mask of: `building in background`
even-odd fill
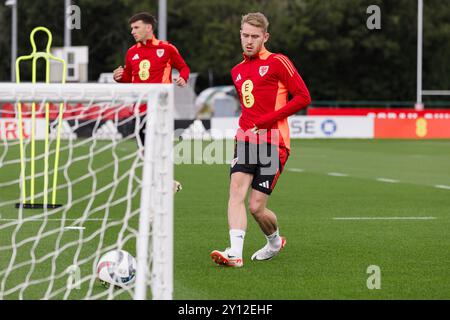
[[[67,64],[67,82],[88,82],[88,64],[89,66],[88,46],[72,46],[68,47],[56,47],[52,49],[52,54],[57,57],[65,60]],[[52,61],[50,67],[50,81],[58,83],[62,81],[62,64]]]

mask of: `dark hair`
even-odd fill
[[[129,19],[128,23],[131,24],[137,21],[141,20],[145,23],[147,24],[151,24],[153,28],[154,31],[156,28],[157,21],[155,17],[147,12],[141,12],[134,15]]]

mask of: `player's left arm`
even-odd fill
[[[255,124],[258,129],[269,129],[278,121],[286,118],[296,113],[300,110],[306,108],[311,102],[311,98],[308,90],[303,80],[290,60],[286,57],[282,55],[278,55],[276,56],[278,67],[278,75],[280,80],[286,87],[292,98],[288,103],[279,109],[270,113],[261,116]]]
[[[171,60],[172,66],[178,70],[180,74],[179,78],[175,80],[176,84],[181,86],[185,86],[188,80],[190,72],[190,70],[188,66],[180,54],[177,48],[169,43],[169,46],[171,54]]]

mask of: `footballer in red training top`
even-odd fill
[[[126,55],[126,63],[122,77],[118,82],[147,83],[172,83],[172,67],[176,68],[180,72],[180,76],[186,83],[189,76],[189,68],[179,53],[176,47],[168,42],[159,40],[153,36],[145,42],[139,42],[130,48]]]
[[[137,43],[128,50],[125,60],[125,68],[120,66],[114,70],[113,77],[115,81],[125,83],[157,83],[168,84],[172,83],[172,68],[179,70],[179,77],[175,79],[175,84],[181,87],[187,86],[190,70],[184,60],[175,46],[166,41],[159,40],[154,36],[154,32],[156,25],[156,18],[152,15],[146,12],[142,12],[134,15],[128,20],[131,28],[131,33]],[[146,103],[139,105],[139,122],[135,125],[139,125],[139,134],[138,145],[143,146],[145,142],[145,129],[146,125],[145,116],[147,109]],[[181,184],[174,180],[174,191],[181,191]]]
[[[189,68],[175,46],[166,41],[157,40],[153,33],[156,23],[156,19],[152,16],[146,13],[140,13],[130,18],[131,32],[136,42],[127,52],[125,62],[126,60],[125,68],[118,67],[114,73],[114,78],[117,82],[134,83],[172,83],[172,67],[180,71],[180,78],[175,81],[177,85],[184,86],[188,80],[190,71]]]
[[[290,135],[287,117],[310,105],[310,96],[304,82],[293,64],[286,56],[269,52],[263,45],[259,48],[251,41],[243,45],[244,55],[244,60],[233,68],[231,72],[232,78],[240,99],[242,111],[239,121],[239,128],[236,135],[237,142],[264,143],[278,147],[277,151],[280,162],[279,169],[273,177],[260,177],[256,173],[252,186],[255,189],[267,194],[271,193],[289,155],[290,149]],[[237,164],[232,169],[232,173],[240,171],[248,172],[248,162],[243,166],[238,159]],[[250,38],[251,34],[242,33],[241,38]],[[289,93],[292,98],[288,101]],[[239,158],[237,153],[234,158]],[[269,184],[263,182],[268,180]],[[247,153],[251,152],[243,150]]]
[[[290,139],[287,117],[310,105],[311,98],[305,84],[294,66],[286,56],[269,52],[264,46],[269,38],[267,18],[260,12],[248,14],[242,17],[240,34],[244,60],[232,69],[231,74],[234,85],[238,93],[242,109],[236,139],[234,158],[231,163],[230,174],[230,185],[228,207],[228,216],[230,247],[223,251],[215,250],[209,255],[216,264],[237,267],[243,267],[243,244],[247,226],[246,209],[247,192],[251,186],[248,208],[268,242],[251,256],[251,260],[258,261],[270,260],[277,255],[286,244],[286,237],[280,236],[276,214],[267,207],[267,201],[275,186],[289,155],[290,149]]]
[[[164,83],[168,84],[172,83],[172,68],[178,69],[180,76],[175,80],[175,84],[182,87],[186,86],[190,73],[190,69],[181,56],[177,48],[168,42],[159,40],[154,36],[154,32],[156,25],[156,18],[148,13],[142,12],[134,15],[129,21],[131,29],[131,33],[136,42],[127,52],[125,60],[125,68],[120,66],[114,70],[113,77],[115,81],[123,83]],[[144,142],[145,123],[140,127],[139,134],[142,145]],[[146,104],[139,105],[140,114],[146,113]]]
[[[144,12],[137,14],[130,18],[131,33],[136,42],[127,52],[125,60],[125,67],[120,66],[114,70],[113,77],[115,81],[123,83],[159,83],[168,84],[172,83],[172,68],[178,69],[180,75],[174,82],[179,86],[185,87],[190,73],[190,69],[175,46],[166,41],[157,40],[154,34],[157,19],[148,13]],[[146,105],[141,105],[139,109],[141,114],[146,111]],[[143,137],[142,130],[140,130],[141,140]]]

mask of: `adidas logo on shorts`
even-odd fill
[[[269,181],[265,181],[261,183],[258,185],[267,189],[270,189]]]

